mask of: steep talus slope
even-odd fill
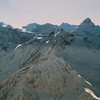
[[[34,62],[36,58],[40,56],[41,52],[41,50],[47,47],[60,48],[62,48],[66,46],[67,45],[71,44],[73,42],[74,36],[65,32],[66,31],[59,31],[59,33],[53,34],[46,37],[41,38],[43,39],[38,39],[38,37],[35,37],[29,41],[25,43],[17,48],[15,48],[12,52],[7,54],[0,59],[0,79],[4,79],[6,78],[10,75],[26,65],[26,64],[30,64],[31,60],[34,60]]]
[[[23,45],[25,46],[20,47],[17,49],[13,50],[13,52],[5,55],[6,56],[2,56],[2,58],[0,60],[0,66],[1,64],[0,69],[0,79],[4,80],[6,78],[10,75],[23,67],[27,64],[29,64],[27,63],[31,60],[35,60],[35,57],[36,59],[39,55],[38,50],[39,52],[39,47],[36,47],[32,45]]]
[[[98,95],[100,95],[100,76],[99,78],[100,74],[100,70],[99,72],[100,66],[99,68],[100,63],[99,58],[100,60],[100,50],[92,49],[86,48],[88,47],[73,46],[70,45],[65,48],[65,49],[57,51],[57,55],[60,57],[64,57],[63,58],[67,63],[71,65],[71,67],[78,71],[82,77],[83,77],[87,80],[92,84],[92,86],[96,88],[98,92]]]
[[[85,86],[87,88],[91,87],[83,80],[85,79],[81,78],[80,78],[78,74],[75,70],[71,69],[71,67],[65,63],[65,61],[61,58],[56,57],[54,54],[55,50],[54,52],[53,48],[47,48],[42,51],[46,53],[42,53],[40,57],[38,58],[38,62],[36,62],[29,67],[27,66],[17,72],[9,77],[7,80],[1,82],[0,85],[0,100],[56,100],[74,100],[72,99],[76,100],[80,97],[83,92],[85,92],[84,90]],[[83,100],[93,100],[91,98],[89,99],[88,99],[87,98]]]

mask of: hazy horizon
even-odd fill
[[[72,24],[79,25],[84,19],[88,17],[91,18],[94,23],[100,25],[100,13],[99,15],[100,9],[100,0],[66,0],[32,0],[0,0],[0,11],[1,15],[0,18],[0,22],[4,22],[11,25],[15,27],[20,27],[28,24],[29,23],[40,23],[38,24],[50,23],[59,25],[60,24],[63,22]]]

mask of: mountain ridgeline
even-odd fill
[[[32,23],[28,25],[23,27],[23,29],[16,29],[9,25],[3,24],[5,23],[0,23],[0,100],[100,100],[100,77],[99,79],[100,73],[99,74],[100,66],[100,27],[92,22],[90,18],[86,18],[80,25],[71,25],[66,23],[62,23],[59,27],[59,25],[48,24],[40,25],[36,23]]]

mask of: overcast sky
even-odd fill
[[[32,22],[40,23],[41,24],[49,22],[55,24],[61,24],[63,22],[67,22],[73,24],[80,24],[85,18],[90,17],[93,21],[95,24],[99,24],[100,26],[100,0],[0,0],[0,21],[2,21],[6,23],[10,24],[16,27],[20,27],[29,23]]]

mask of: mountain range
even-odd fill
[[[99,79],[100,73],[99,74],[100,66],[100,60],[99,62],[100,56],[100,27],[92,22],[90,18],[86,18],[80,25],[71,25],[66,23],[62,23],[60,26],[47,23],[48,24],[41,25],[34,23],[28,25],[23,27],[23,29],[16,29],[3,23],[0,24],[0,81],[0,100],[100,100],[99,95],[100,97],[100,77]],[[6,25],[5,27],[3,26]]]
[[[67,23],[63,23],[60,25],[55,25],[48,23],[41,25],[36,23],[33,23],[29,24],[25,26],[23,26],[23,28],[24,30],[34,32],[34,34],[38,34],[39,36],[39,34],[43,35],[47,35],[52,32],[52,31],[56,33],[60,30],[62,29],[68,32],[73,31],[77,28],[77,25],[72,25]]]

